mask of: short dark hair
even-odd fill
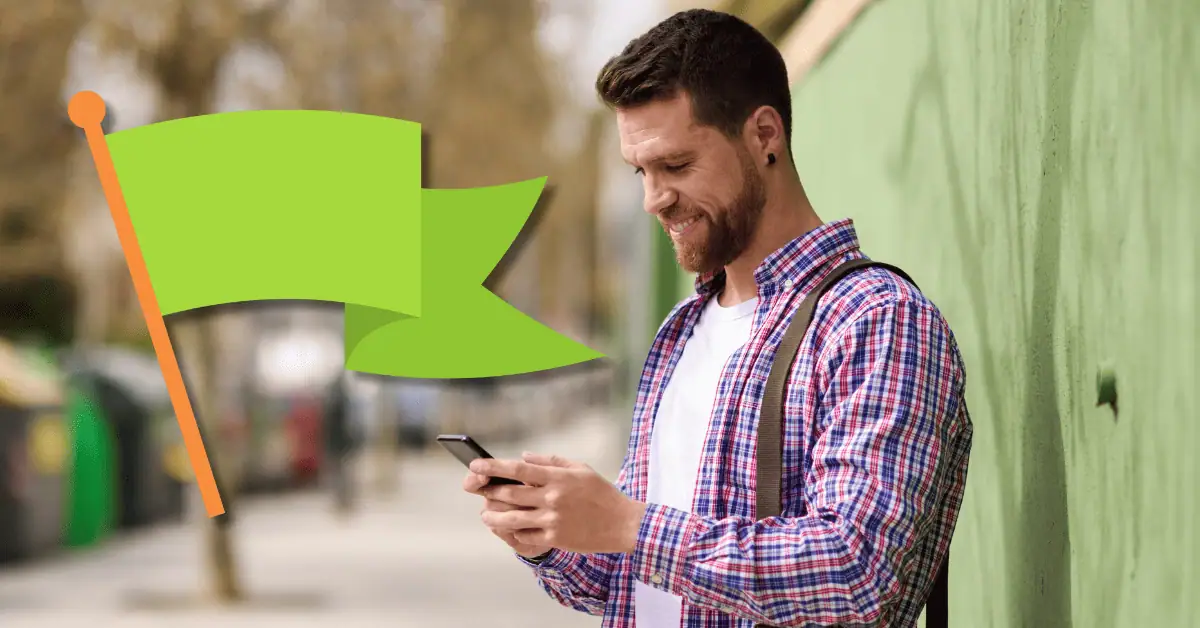
[[[739,135],[746,120],[759,106],[771,106],[777,110],[782,119],[787,139],[791,136],[791,95],[785,62],[776,46],[763,34],[738,17],[718,11],[695,9],[674,14],[628,44],[621,53],[611,58],[600,71],[595,86],[602,101],[611,108],[627,108],[674,96],[681,90],[690,96],[694,115],[698,123],[716,128],[730,138]]]

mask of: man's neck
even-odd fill
[[[725,267],[725,282],[719,301],[722,306],[731,306],[757,297],[757,285],[754,275],[757,269],[767,257],[793,240],[821,226],[823,222],[815,212],[798,179],[782,194],[773,195],[774,200],[769,200],[765,207],[753,241],[743,254]]]

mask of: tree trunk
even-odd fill
[[[138,58],[142,67],[155,77],[162,93],[161,114],[164,119],[176,119],[212,113],[222,61],[233,47],[242,17],[235,3],[229,0],[214,2],[201,20],[190,2],[174,3],[168,38],[153,50],[142,50]],[[236,501],[231,465],[221,463],[229,458],[221,456],[222,442],[220,391],[220,356],[222,336],[217,312],[209,311],[190,314],[176,324],[185,356],[194,355],[192,399],[198,422],[203,422],[207,436],[206,448],[227,513],[205,523],[208,527],[206,552],[211,570],[209,574],[212,592],[219,603],[227,604],[242,601],[244,594],[238,573],[232,534],[232,514]]]
[[[228,458],[220,456],[222,448],[218,379],[219,371],[220,332],[217,315],[211,311],[190,314],[171,322],[171,337],[181,363],[185,365],[189,394],[198,423],[201,427],[207,453],[217,480],[226,513],[206,523],[207,535],[206,559],[211,568],[210,577],[211,591],[219,603],[230,603],[241,601],[244,596],[238,573],[231,531],[236,489],[234,482],[222,481],[232,477],[230,465],[222,463]]]
[[[219,602],[226,603],[241,600],[242,594],[235,567],[230,530],[232,506],[235,499],[232,483],[223,480],[229,477],[229,469],[220,453],[222,447],[216,388],[217,341],[213,338],[217,333],[213,313],[203,312],[172,322],[171,334],[180,362],[186,364],[187,384],[195,415],[202,432],[206,450],[227,512],[212,521],[205,521],[207,541],[205,555],[211,570],[209,583],[212,593]]]

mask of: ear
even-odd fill
[[[787,154],[786,140],[782,118],[772,106],[762,106],[753,112],[747,120],[744,130],[744,137],[751,154],[763,164],[767,163],[768,155],[774,154],[778,157]]]

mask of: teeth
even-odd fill
[[[698,218],[693,218],[686,221],[673,225],[668,229],[673,233],[677,234],[681,233],[698,220]]]

